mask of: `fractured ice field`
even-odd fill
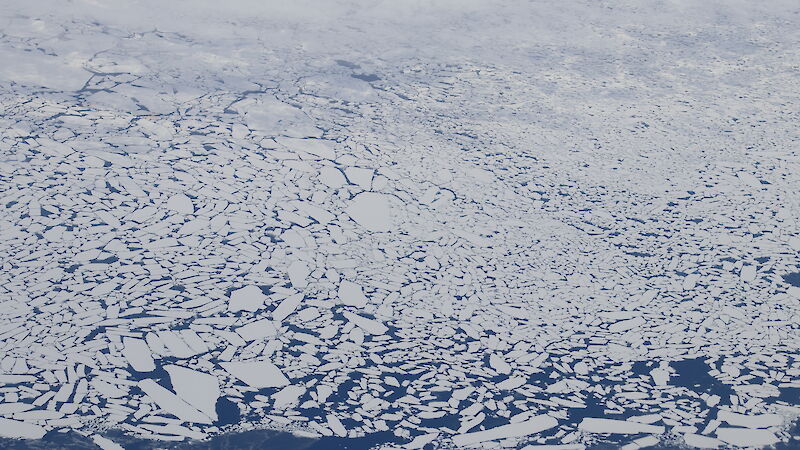
[[[480,449],[800,448],[800,88],[800,4],[795,1],[644,0],[232,1],[5,0],[0,12],[0,448],[289,448]]]

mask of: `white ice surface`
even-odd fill
[[[287,386],[289,382],[280,369],[273,364],[267,361],[243,361],[241,362],[233,362],[221,363],[220,366],[232,375],[251,387],[260,388]]]
[[[540,415],[526,421],[508,424],[482,431],[456,435],[453,438],[455,445],[464,446],[499,439],[524,436],[540,432],[557,426],[558,422],[555,418],[545,415]]]
[[[149,348],[144,340],[135,338],[125,337],[123,339],[123,354],[130,364],[133,369],[140,372],[149,372],[155,369],[155,365],[150,348]]]
[[[175,394],[150,379],[146,379],[138,382],[138,387],[149,397],[150,401],[154,402],[167,412],[177,417],[183,421],[205,424],[212,424],[212,419],[197,409],[190,405]]]
[[[108,428],[139,438],[171,440],[199,439],[258,426],[344,440],[367,435],[416,449],[478,438],[477,447],[569,449],[614,443],[625,450],[684,442],[695,447],[754,446],[797,442],[793,391],[800,387],[800,203],[795,199],[800,181],[797,116],[800,17],[796,0],[657,1],[457,0],[382,2],[300,0],[292,1],[0,1],[0,435],[32,438],[74,429],[88,441],[114,448]],[[215,424],[217,401],[241,411],[241,424]],[[558,422],[550,429],[518,428],[544,415]]]
[[[177,396],[213,420],[217,421],[216,404],[217,400],[221,394],[217,378],[213,375],[175,365],[169,365],[164,367],[170,377],[170,381]]]
[[[369,192],[357,194],[345,210],[352,219],[367,230],[376,232],[389,231],[392,224],[391,217],[392,213],[391,211],[388,197],[384,194]]]

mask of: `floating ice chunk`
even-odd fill
[[[26,422],[4,418],[0,418],[0,436],[8,438],[35,439],[40,439],[45,435],[47,431],[44,427],[34,424]]]
[[[490,354],[489,362],[490,366],[497,372],[501,374],[511,374],[512,367],[500,356],[494,353]]]
[[[55,226],[48,230],[42,234],[45,239],[51,242],[56,242],[60,240],[66,228],[62,226]]]
[[[322,139],[305,139],[285,137],[276,137],[276,142],[297,152],[307,153],[324,159],[335,159],[336,155],[333,146],[333,142]]]
[[[413,440],[405,445],[404,448],[409,449],[422,449],[428,444],[432,442],[440,435],[437,431],[432,433],[428,433],[416,436]]]
[[[283,135],[296,137],[319,136],[321,131],[313,126],[313,121],[306,116],[300,108],[283,102],[273,97],[259,96],[256,102],[241,102],[235,107],[240,113],[245,112],[244,120],[249,128],[268,134],[274,134],[279,131]]]
[[[522,448],[522,450],[585,450],[586,446],[582,444],[554,444],[550,445],[544,444],[542,445],[528,445]]]
[[[169,198],[166,203],[166,207],[180,214],[194,214],[194,206],[192,201],[189,197],[182,193],[178,193]]]
[[[290,264],[287,270],[288,276],[293,286],[297,288],[302,288],[306,287],[308,283],[307,278],[310,273],[310,271],[306,263],[301,261],[295,261]]]
[[[230,362],[220,363],[221,367],[232,375],[251,387],[257,388],[280,387],[288,385],[289,381],[283,374],[280,369],[270,362],[266,361],[245,361],[241,362]]]
[[[657,445],[660,441],[658,437],[654,436],[647,436],[645,437],[639,438],[623,446],[622,446],[620,450],[636,450],[651,447]]]
[[[647,424],[652,424],[663,420],[663,416],[659,414],[645,414],[647,415],[642,415],[632,416],[625,419],[628,421],[630,421]]]
[[[283,409],[294,406],[299,402],[299,398],[306,392],[306,388],[304,386],[296,385],[289,385],[272,395],[274,402],[273,407],[276,409]]]
[[[368,318],[346,311],[343,314],[348,320],[366,332],[373,335],[383,335],[388,331],[388,327],[382,323],[376,320]]]
[[[353,183],[357,185],[366,190],[370,189],[374,173],[374,169],[369,169],[357,167],[348,167],[345,171],[347,178]]]
[[[36,406],[28,403],[14,402],[16,403],[0,403],[0,415],[9,415],[14,413],[27,411],[32,409]]]
[[[301,321],[306,322],[313,320],[320,316],[319,310],[315,307],[308,307],[298,312],[296,315]]]
[[[370,231],[379,232],[389,231],[391,228],[391,214],[388,196],[382,194],[370,192],[365,192],[356,196],[350,203],[346,209],[347,214],[360,225]]]
[[[658,386],[666,386],[670,379],[670,374],[668,370],[661,367],[659,367],[652,370],[650,374],[654,382]]]
[[[201,352],[192,349],[179,333],[171,331],[159,331],[157,333],[159,338],[165,345],[171,355],[180,358],[188,358]]]
[[[161,386],[151,379],[145,379],[138,382],[139,388],[164,410],[184,421],[211,425],[212,421],[209,417],[185,402],[175,394]]]
[[[89,261],[95,258],[100,255],[101,251],[97,249],[91,249],[80,252],[75,255],[73,259],[76,261]]]
[[[302,301],[303,297],[303,294],[295,294],[284,299],[275,309],[272,314],[273,320],[277,322],[281,322],[287,317],[295,311]]]
[[[320,170],[319,181],[324,184],[332,188],[336,189],[341,187],[348,183],[345,177],[339,169],[332,167],[325,166]]]
[[[14,384],[19,383],[32,382],[36,380],[36,377],[29,375],[8,375],[0,374],[0,383],[7,384]],[[25,366],[25,370],[27,370],[27,366]]]
[[[716,419],[731,425],[749,428],[761,428],[776,427],[782,425],[783,421],[782,417],[777,414],[746,415],[724,410],[720,410]]]
[[[634,318],[617,322],[609,326],[609,331],[614,332],[624,332],[638,327],[644,324],[645,320],[641,317],[636,317]]]
[[[146,197],[147,195],[139,186],[138,184],[128,177],[120,176],[122,177],[117,177],[115,181],[127,192],[136,197]]]
[[[126,450],[122,446],[114,442],[109,439],[99,435],[95,434],[90,437],[94,443],[103,450]]]
[[[503,390],[512,390],[518,388],[522,386],[527,382],[527,378],[522,376],[516,376],[514,377],[510,377],[502,381],[497,384],[497,388]]]
[[[247,311],[254,312],[262,308],[267,298],[263,293],[259,287],[251,285],[234,291],[231,294],[228,305],[228,310],[232,312],[241,311]]]
[[[742,281],[749,282],[755,280],[756,276],[756,266],[752,265],[747,265],[742,267],[740,274]]]
[[[323,384],[319,384],[316,391],[317,397],[318,402],[324,403],[327,399],[333,392],[333,388],[327,385]]]
[[[682,286],[683,290],[691,290],[695,288],[697,283],[700,279],[700,274],[696,273],[692,273],[687,275],[684,279]]]
[[[97,285],[89,292],[93,296],[102,296],[116,289],[119,284],[113,281],[109,281]]]
[[[336,216],[332,214],[328,211],[310,202],[299,202],[295,204],[299,211],[301,211],[321,224],[326,224],[334,220]]]
[[[245,341],[249,342],[275,336],[278,330],[276,325],[272,320],[266,319],[262,319],[239,327],[235,330]]]
[[[584,418],[577,428],[582,431],[594,433],[638,434],[640,433],[661,434],[664,432],[665,428],[662,426],[649,425],[630,421],[600,418]]]
[[[554,427],[558,425],[558,421],[553,417],[543,414],[526,421],[508,424],[482,431],[475,432],[456,435],[453,438],[454,443],[459,446],[465,446],[493,440],[508,438],[525,436],[543,431]]]
[[[91,382],[92,387],[106,397],[113,398],[119,398],[128,395],[126,391],[119,388],[98,378],[94,378]]]
[[[763,429],[733,428],[718,428],[716,431],[717,437],[724,442],[733,445],[744,447],[762,447],[775,444],[779,441],[776,435],[771,431]]]
[[[335,416],[329,413],[326,418],[328,426],[337,436],[343,437],[347,435],[346,429],[339,419]]]
[[[346,305],[362,308],[366,306],[368,302],[368,300],[363,291],[362,287],[355,283],[346,280],[341,282],[338,291],[338,296],[341,302]]]
[[[196,234],[207,229],[210,225],[210,223],[207,219],[196,218],[187,222],[177,231],[177,235],[181,236],[189,234]]]
[[[693,447],[697,448],[710,449],[714,449],[718,448],[723,445],[723,442],[717,439],[706,436],[690,433],[684,434],[684,440],[687,445]]]
[[[307,244],[305,240],[298,232],[293,229],[289,229],[281,235],[281,239],[289,245],[293,247],[301,248],[306,247]]]
[[[140,372],[148,372],[155,370],[155,366],[151,351],[146,342],[141,339],[129,337],[123,337],[123,344],[124,346],[122,351],[123,355],[135,371]]]
[[[164,368],[169,374],[171,383],[177,395],[188,404],[196,408],[214,421],[217,421],[216,402],[220,395],[220,389],[217,379],[212,375],[175,365],[169,365]]]

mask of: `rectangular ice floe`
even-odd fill
[[[232,375],[242,381],[249,386],[257,388],[278,387],[288,385],[289,381],[284,375],[281,370],[269,361],[233,361],[231,362],[220,363],[220,366]]]
[[[540,432],[554,427],[558,425],[558,421],[553,417],[546,415],[540,415],[523,422],[513,423],[477,432],[455,435],[452,440],[456,445],[463,446],[494,440],[526,436]]]
[[[208,424],[212,423],[212,419],[208,416],[184,401],[175,394],[150,379],[139,381],[138,386],[148,397],[162,408],[169,413],[174,415],[183,421]]]
[[[651,425],[625,420],[621,420],[600,418],[584,418],[578,426],[579,430],[594,433],[631,434],[645,433],[660,434],[664,433],[665,427],[661,426]]]

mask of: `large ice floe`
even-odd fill
[[[597,448],[800,448],[800,220],[800,5],[795,1],[493,1],[243,1],[5,0],[0,9],[0,447],[191,448],[191,442],[248,439],[252,448],[271,448],[273,438],[304,448],[506,448],[579,450]]]

